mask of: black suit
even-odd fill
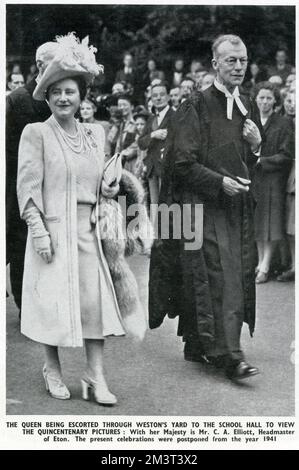
[[[154,124],[157,117],[154,115],[150,116],[146,124],[143,135],[139,138],[138,143],[141,150],[147,150],[147,155],[143,162],[147,168],[147,177],[151,178],[154,174],[161,178],[162,162],[163,150],[165,147],[165,141],[153,138],[151,138],[151,134],[154,130],[161,129],[169,129],[173,118],[176,112],[170,107],[164,118],[158,127],[154,128]]]
[[[17,172],[18,162],[18,148],[21,135],[24,128],[28,123],[41,122],[47,119],[51,115],[50,110],[45,102],[40,102],[33,99],[32,94],[36,85],[35,78],[24,87],[20,87],[7,96],[6,103],[6,241],[7,245],[6,254],[7,258],[6,262],[10,264],[10,275],[12,292],[17,306],[21,308],[22,281],[23,275],[25,248],[27,236],[27,227],[24,221],[20,220],[16,191]]]

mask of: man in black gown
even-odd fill
[[[244,321],[249,325],[250,334],[253,335],[255,320],[255,254],[252,213],[252,201],[249,189],[250,185],[248,167],[257,161],[261,142],[260,126],[257,108],[249,97],[240,93],[239,88],[244,78],[247,65],[247,50],[241,39],[233,35],[220,36],[214,43],[212,64],[216,74],[215,83],[203,92],[197,92],[180,106],[176,114],[172,130],[169,134],[168,147],[164,163],[160,202],[169,205],[177,202],[183,208],[185,204],[203,204],[203,244],[200,249],[186,250],[184,240],[157,240],[152,250],[149,291],[149,320],[151,329],[161,325],[165,314],[172,318],[179,315],[178,335],[182,336],[185,343],[185,359],[205,362],[224,368],[229,379],[240,379],[258,374],[258,370],[246,362],[240,344],[241,329]]]

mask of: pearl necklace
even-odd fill
[[[75,153],[79,154],[86,150],[86,141],[80,128],[79,129],[77,123],[75,120],[76,129],[76,133],[75,135],[71,135],[65,131],[55,118],[54,117],[54,122],[62,137],[64,141],[71,150]]]

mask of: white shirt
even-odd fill
[[[158,126],[160,126],[160,125],[165,117],[165,116],[170,108],[170,107],[168,104],[163,110],[159,112],[158,110],[156,111],[157,117]]]

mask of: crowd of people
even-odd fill
[[[216,331],[222,346],[211,353],[210,364],[224,358],[229,378],[243,378],[259,372],[246,363],[239,345],[242,321],[247,321],[253,333],[255,304],[250,274],[255,250],[246,253],[246,245],[251,248],[250,201],[243,193],[253,194],[254,201],[254,235],[256,246],[255,284],[268,282],[274,261],[277,281],[295,280],[295,68],[288,63],[285,50],[277,51],[274,65],[267,68],[255,62],[250,63],[248,77],[244,79],[248,61],[246,47],[239,37],[228,35],[213,44],[212,68],[206,66],[203,60],[193,59],[188,69],[183,58],[176,58],[171,74],[159,69],[155,60],[150,57],[145,75],[136,74],[132,53],[124,53],[123,66],[116,74],[110,93],[102,93],[103,80],[91,51],[85,46],[84,71],[69,63],[67,70],[57,58],[57,43],[47,43],[36,51],[36,69],[32,66],[26,81],[18,63],[14,66],[8,78],[7,112],[7,261],[10,265],[12,290],[16,303],[22,311],[22,333],[45,345],[46,362],[43,373],[47,389],[55,398],[66,399],[71,396],[62,379],[57,346],[76,346],[86,342],[87,371],[82,383],[84,397],[92,388],[99,404],[116,404],[116,398],[108,389],[103,373],[103,339],[110,335],[120,336],[125,333],[113,290],[109,272],[91,221],[92,208],[97,202],[99,181],[103,179],[104,163],[116,154],[120,155],[123,168],[134,175],[146,189],[148,209],[167,196],[168,170],[177,161],[176,172],[183,204],[199,196],[204,203],[204,256],[200,249],[192,264],[188,253],[180,256],[181,262],[198,268],[209,280],[203,281],[212,290],[190,295],[205,300],[215,318]],[[186,341],[185,359],[202,361],[207,352],[199,340],[201,331],[194,340],[193,315],[191,311],[188,325],[181,316],[179,330]],[[236,161],[247,159],[249,173],[237,179],[213,167],[215,155],[222,159],[225,152]],[[150,301],[166,279],[162,275],[160,286],[154,285],[161,274],[155,275],[155,266],[167,258],[166,273],[177,261],[158,254],[160,245],[155,245],[151,262]],[[235,310],[236,330],[221,330],[225,311],[228,316]],[[102,268],[101,295],[105,292],[107,305],[102,307],[100,317],[96,313],[100,304],[98,264]],[[164,306],[162,299],[160,305],[150,306],[150,319],[153,328],[160,325],[151,315]],[[117,195],[119,181],[115,180],[117,189],[102,186],[102,191],[107,198]],[[226,284],[213,272],[212,265],[220,262]],[[61,200],[60,218],[51,212],[58,207],[62,192],[71,200]],[[68,49],[70,41],[77,48],[77,43],[71,33],[62,45]],[[223,294],[223,306],[213,296],[216,291]],[[188,310],[187,292],[190,287],[186,285],[184,309]],[[233,263],[229,259],[226,244],[230,247]],[[77,245],[70,242],[75,232],[77,237]],[[52,263],[55,259],[52,271],[44,266]],[[18,199],[15,191],[18,172]],[[76,176],[74,185],[68,174]],[[79,278],[79,292],[74,287]],[[64,292],[64,285],[70,285],[68,292]],[[26,224],[16,215],[19,211]],[[210,330],[202,336],[213,336]],[[167,303],[170,298],[162,291]],[[26,245],[28,225],[30,235]]]
[[[206,90],[215,80],[215,70],[206,64],[205,58],[192,60],[188,67],[182,57],[177,58],[170,73],[159,68],[155,59],[151,57],[147,62],[146,72],[141,74],[136,71],[132,54],[125,51],[123,58],[123,67],[115,73],[115,80],[108,94],[102,92],[103,84],[102,78],[94,81],[81,105],[78,117],[81,122],[101,124],[104,129],[106,138],[105,145],[105,154],[111,156],[117,152],[121,154],[124,168],[128,169],[140,179],[147,190],[149,204],[158,204],[162,166],[163,152],[172,115],[185,100],[196,90]],[[276,148],[263,147],[263,152],[268,157],[271,153],[278,156],[272,159],[271,167],[261,164],[258,172],[255,168],[253,179],[253,186],[258,202],[256,212],[256,239],[258,251],[257,273],[257,283],[264,283],[269,279],[270,265],[274,253],[280,261],[274,264],[274,270],[279,271],[277,279],[281,281],[294,279],[294,267],[293,230],[289,215],[295,211],[290,205],[291,197],[290,187],[295,185],[287,180],[290,172],[290,162],[286,153],[290,151],[294,157],[294,147],[291,151],[288,143],[278,140]],[[262,65],[258,60],[250,62],[242,88],[255,100],[260,111],[268,142],[274,142],[269,133],[268,117],[274,113],[269,123],[277,119],[276,128],[280,129],[284,124],[294,132],[295,106],[295,86],[296,82],[295,67],[288,63],[287,52],[283,49],[278,49],[271,66]],[[25,81],[19,65],[15,63],[8,80],[8,89],[11,90],[24,85]],[[26,79],[26,84],[35,76],[36,66],[32,65]],[[294,179],[294,163],[289,179]],[[269,105],[264,103],[267,94]]]

